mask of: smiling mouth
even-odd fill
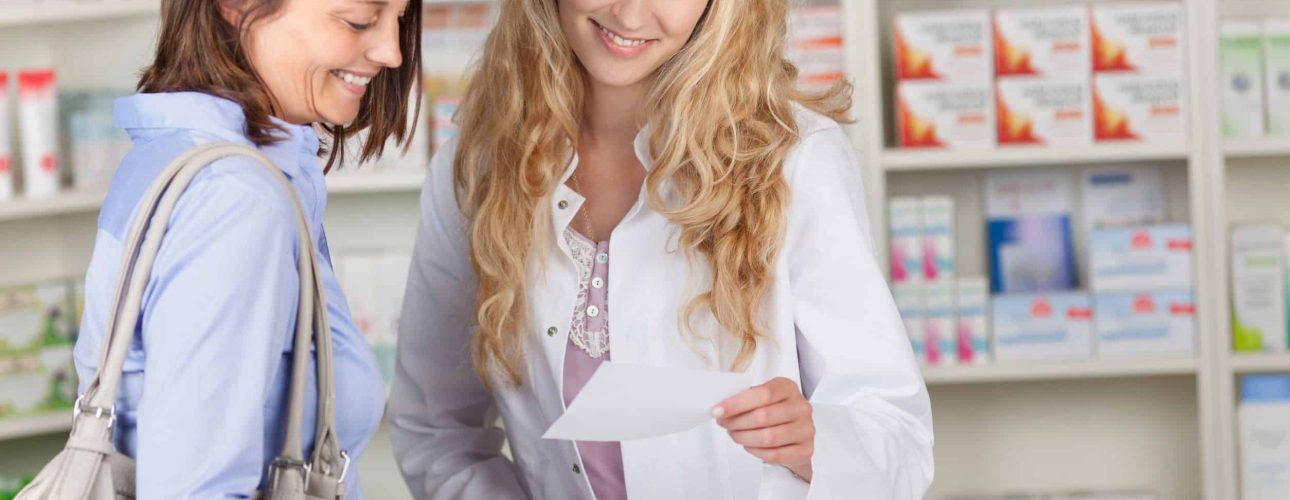
[[[610,42],[620,47],[627,48],[635,48],[655,40],[651,39],[633,39],[624,37],[605,27],[593,19],[591,21],[596,28],[603,33]]]

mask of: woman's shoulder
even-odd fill
[[[792,185],[803,177],[833,177],[843,170],[854,170],[859,168],[854,148],[846,132],[836,120],[800,104],[794,102],[793,107],[794,117],[798,131],[798,139],[785,158],[784,173]]]

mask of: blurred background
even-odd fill
[[[800,66],[800,85],[819,88],[845,78],[855,85],[852,137],[861,162],[875,245],[930,390],[935,418],[937,477],[929,499],[1290,500],[1290,358],[1286,315],[1290,209],[1290,0],[1077,1],[1073,0],[840,0],[794,5],[786,55]],[[157,27],[158,0],[0,0],[0,499],[8,498],[63,446],[77,387],[71,359],[99,205],[116,164],[129,148],[128,137],[112,127],[112,99],[132,92],[138,72],[151,58]],[[387,378],[391,374],[399,311],[417,218],[418,190],[433,149],[456,132],[451,120],[466,72],[496,16],[498,0],[425,1],[423,106],[413,147],[362,166],[349,160],[329,177],[328,230],[335,264],[358,323],[371,342]],[[409,499],[383,429],[362,458],[361,475],[369,499]]]

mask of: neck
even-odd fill
[[[582,124],[580,133],[583,143],[601,148],[606,147],[613,148],[630,147],[634,141],[638,131],[637,119],[648,88],[645,82],[626,87],[614,87],[592,84],[586,97]]]

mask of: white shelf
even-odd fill
[[[103,191],[85,192],[70,191],[46,198],[34,199],[19,198],[9,201],[0,202],[0,221],[28,219],[51,216],[90,212],[97,210],[101,205],[105,195]]]
[[[882,168],[887,172],[968,169],[999,167],[1017,167],[1151,161],[1172,160],[1182,160],[1187,158],[1189,151],[1185,144],[1135,144],[1131,145],[1098,145],[1075,148],[1008,148],[980,151],[916,150],[887,149],[881,153]]]
[[[986,365],[968,366],[923,367],[923,375],[927,385],[947,385],[1007,382],[1062,380],[1182,375],[1196,374],[1198,364],[1196,358],[1167,358],[1163,359],[1137,359],[1035,362],[1004,362]]]
[[[100,20],[159,13],[160,0],[87,0],[58,2],[25,5],[21,4],[0,6],[0,27],[14,27],[18,26]]]
[[[0,440],[5,440],[33,436],[44,435],[71,430],[72,418],[72,413],[69,409],[56,411],[44,414],[16,417],[9,417],[0,419]]]
[[[1281,353],[1283,354],[1232,354],[1231,365],[1234,373],[1238,374],[1253,373],[1264,373],[1283,372],[1290,373],[1290,354]]]
[[[1227,140],[1224,145],[1224,150],[1228,158],[1279,157],[1277,156],[1290,157],[1290,138],[1260,138],[1256,139],[1235,139]]]
[[[69,191],[48,198],[34,199],[18,198],[10,201],[0,202],[0,222],[93,212],[100,208],[105,195],[102,191],[85,192]],[[380,174],[359,174],[330,177],[326,180],[329,194],[338,195],[407,192],[415,192],[421,188],[424,177],[422,173]]]

